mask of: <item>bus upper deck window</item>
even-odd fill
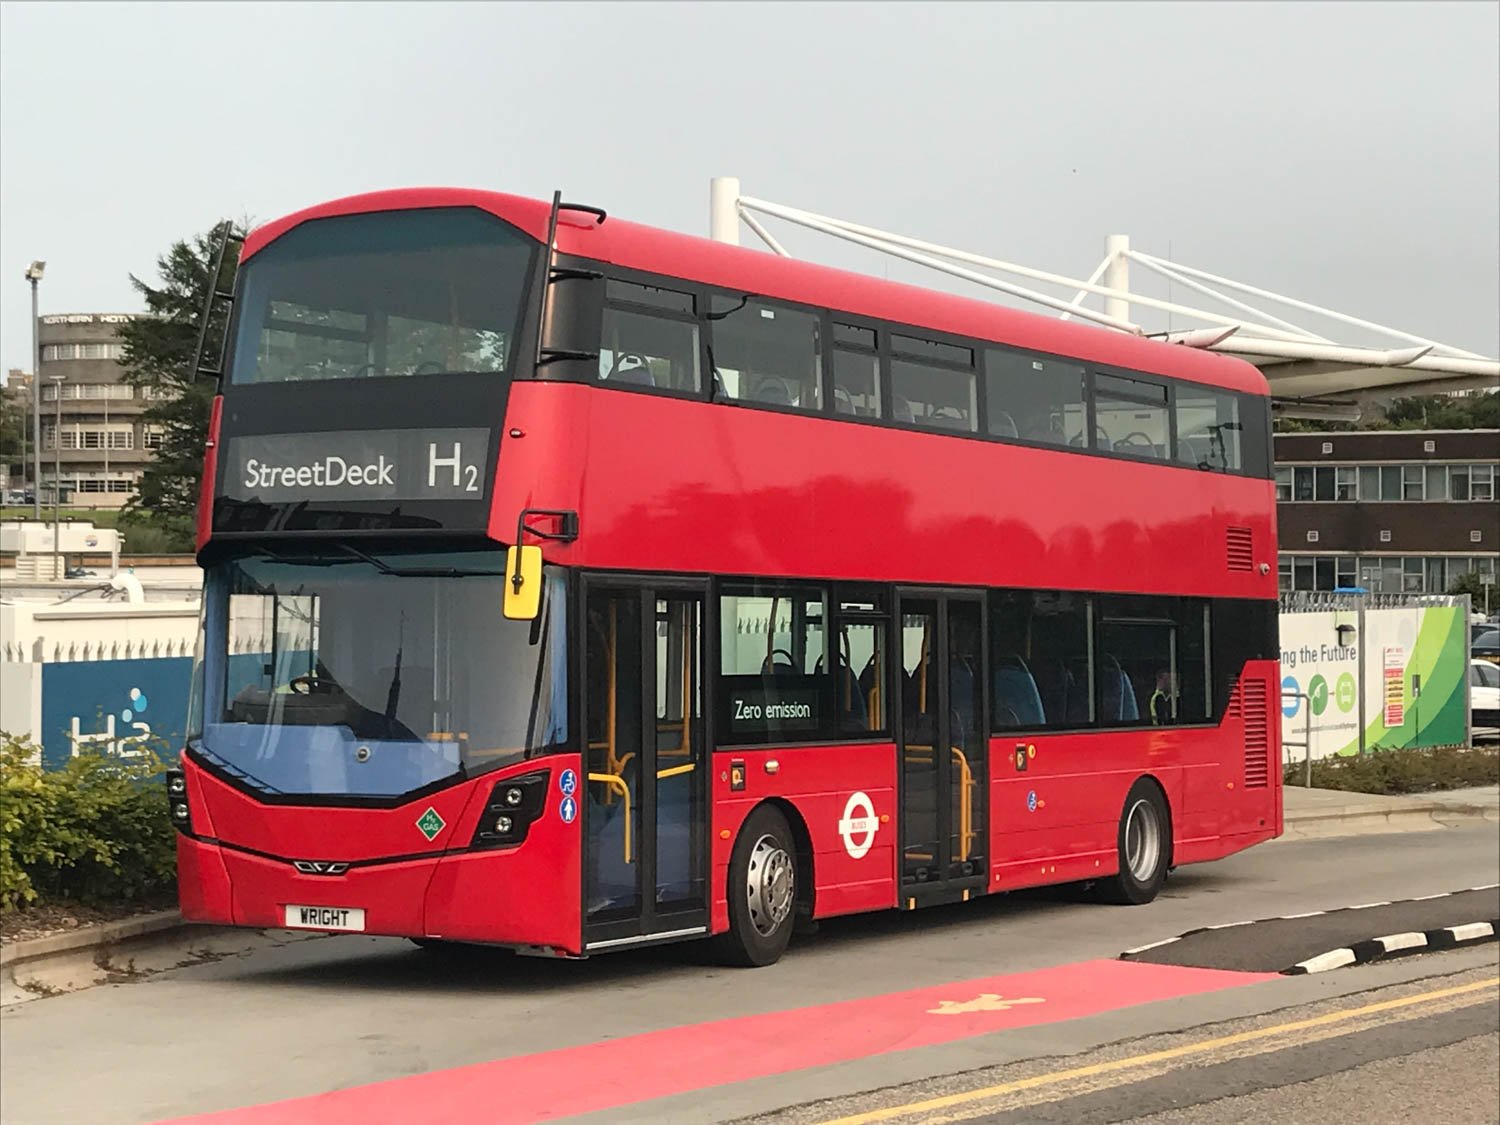
[[[235,384],[311,381],[457,373],[509,373],[534,254],[533,245],[509,225],[474,208],[439,208],[339,216],[305,222],[268,244],[241,267],[237,324],[230,361],[230,380]]]
[[[745,297],[714,296],[709,317],[711,324],[710,354],[714,369],[716,398],[813,411],[822,410],[820,322],[815,315]]]

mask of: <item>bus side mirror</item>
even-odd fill
[[[542,586],[542,553],[539,545],[512,546],[507,549],[503,614],[508,620],[534,621],[539,614]]]

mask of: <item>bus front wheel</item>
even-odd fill
[[[796,852],[792,834],[783,814],[773,806],[763,804],[750,814],[738,835],[730,860],[728,888],[729,931],[714,938],[717,955],[727,964],[744,967],[759,967],[775,963],[786,950],[793,930],[796,893]]]
[[[1168,810],[1160,789],[1150,780],[1143,778],[1136,781],[1127,795],[1117,835],[1119,873],[1098,885],[1100,894],[1106,901],[1124,905],[1139,905],[1149,903],[1157,896],[1166,878],[1171,852],[1171,824]]]

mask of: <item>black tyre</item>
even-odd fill
[[[1170,862],[1172,841],[1170,816],[1164,798],[1155,783],[1144,778],[1136,781],[1127,795],[1117,834],[1119,873],[1098,885],[1100,897],[1106,901],[1126,905],[1139,905],[1152,902],[1164,884]]]
[[[727,887],[730,930],[714,938],[715,953],[723,963],[744,967],[759,967],[775,963],[786,950],[795,924],[797,858],[792,834],[783,814],[771,805],[763,805],[754,810],[741,829],[732,853]]]

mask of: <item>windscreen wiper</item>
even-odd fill
[[[394,567],[378,558],[347,544],[336,544],[338,549],[371,565],[384,574],[392,576],[433,578],[454,577],[504,577],[505,573],[503,563],[499,569],[491,570],[432,567],[426,568],[412,568]]]

